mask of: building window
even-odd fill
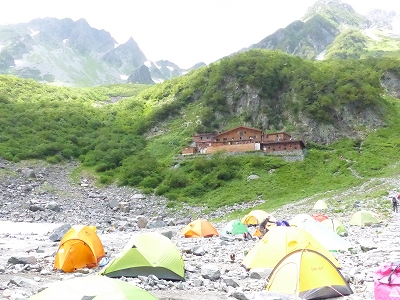
[[[223,141],[227,141],[227,138],[223,138]]]

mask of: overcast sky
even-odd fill
[[[148,59],[154,61],[164,59],[172,61],[182,68],[188,68],[199,62],[204,62],[208,64],[234,52],[258,42],[278,29],[286,26],[293,21],[301,18],[316,0],[136,0],[114,0],[110,1],[94,0],[71,0],[67,1],[47,0],[10,0],[0,11],[0,25],[28,22],[33,19],[47,17],[79,19],[85,18],[91,27],[108,31],[120,43],[124,43],[131,37],[135,40]],[[379,8],[387,10],[393,10],[400,14],[400,0],[348,0],[343,2],[350,4],[358,13],[365,14],[370,8]]]

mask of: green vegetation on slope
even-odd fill
[[[155,86],[121,85],[81,89],[53,87],[9,76],[0,76],[0,155],[8,160],[43,159],[55,163],[72,158],[79,159],[83,165],[96,171],[102,183],[115,183],[139,187],[149,193],[153,192],[169,197],[169,206],[181,207],[182,202],[214,208],[259,198],[266,199],[265,208],[273,208],[324,191],[344,188],[358,184],[371,177],[385,175],[389,166],[399,159],[399,105],[384,96],[380,81],[383,71],[388,70],[398,74],[399,65],[396,59],[366,60],[331,60],[320,62],[307,61],[278,52],[253,50],[223,59],[217,63]],[[330,145],[322,145],[308,141],[308,155],[304,161],[288,162],[276,157],[262,156],[258,152],[234,157],[220,153],[209,156],[198,156],[191,159],[181,159],[177,157],[182,147],[188,145],[194,133],[228,129],[244,124],[270,131],[296,127],[296,123],[305,115],[317,124],[332,124],[340,120],[340,113],[349,107],[360,113],[370,110],[383,118],[387,126],[365,134],[365,139],[345,139]],[[256,112],[240,108],[246,90],[252,90],[260,99]],[[259,179],[248,181],[248,175],[258,175]],[[118,97],[118,101],[113,103],[111,97]]]

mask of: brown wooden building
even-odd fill
[[[241,126],[231,130],[215,135],[212,141],[213,145],[229,145],[247,143],[252,143],[261,142],[263,134],[262,130]]]
[[[210,154],[218,151],[235,152],[261,151],[266,152],[273,152],[280,153],[281,151],[285,152],[302,151],[305,147],[305,143],[301,140],[295,140],[288,133],[280,132],[264,134],[262,130],[243,126],[239,126],[231,130],[220,133],[197,134],[193,138],[194,145],[182,149],[182,155],[192,155],[197,153]]]

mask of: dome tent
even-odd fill
[[[223,229],[223,233],[233,234],[234,235],[247,233],[249,232],[247,226],[242,223],[238,220],[233,220],[229,222],[228,222]]]
[[[162,234],[154,232],[149,232],[137,235],[133,235],[124,248],[100,273],[109,277],[119,277],[123,276],[128,277],[147,276],[151,274],[155,275],[158,279],[179,280],[183,280],[184,276],[184,262],[181,254],[179,250],[171,240]]]
[[[71,272],[86,267],[95,267],[98,263],[105,255],[103,246],[96,232],[91,227],[84,225],[73,225],[66,233],[60,242],[56,255],[54,263],[54,268],[63,270],[65,272]]]
[[[264,236],[261,240],[257,242],[244,258],[241,264],[247,269],[258,268],[273,268],[284,256],[293,251],[299,249],[312,249],[320,252],[330,259],[335,266],[340,267],[339,263],[331,253],[324,247],[310,234],[304,230],[296,227],[277,226],[271,228]]]
[[[246,225],[259,225],[262,221],[268,217],[270,217],[270,220],[274,222],[277,220],[270,214],[262,210],[253,210],[250,212],[241,219],[241,222]]]
[[[88,299],[99,300],[103,299],[123,300],[130,299],[153,300],[157,300],[157,298],[145,290],[127,282],[118,279],[114,279],[98,275],[90,275],[92,276],[78,277],[71,279],[53,282],[45,289],[29,298],[31,300],[51,300],[58,299],[79,300]]]
[[[372,224],[380,223],[382,222],[377,214],[370,211],[362,210],[353,214],[350,220],[349,224],[352,225],[360,226],[364,226]]]
[[[297,224],[297,228],[298,227],[303,229],[309,233],[328,250],[333,252],[340,251],[347,251],[352,247],[350,243],[346,240],[338,235],[327,227],[323,225],[319,222],[315,220],[305,220],[302,222]]]
[[[318,200],[314,205],[313,209],[316,210],[324,210],[328,208],[328,207],[325,201],[321,200]]]
[[[322,254],[317,251],[309,249],[298,249],[285,256],[273,269],[267,280],[266,290],[279,293],[296,295],[305,300],[333,298],[349,295],[353,293],[350,287],[342,275],[332,262]]]
[[[331,218],[321,221],[321,224],[327,227],[340,236],[346,236],[348,235],[348,231],[346,228],[339,220],[335,219],[330,219]]]
[[[181,234],[183,236],[189,238],[207,237],[218,236],[219,234],[218,232],[212,224],[206,220],[202,219],[198,219],[189,223],[189,224],[182,229]]]

